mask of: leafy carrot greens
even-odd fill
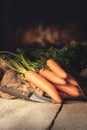
[[[51,47],[47,49],[43,49],[29,48],[24,50],[25,55],[32,61],[40,61],[40,64],[42,61],[42,65],[43,63],[44,65],[46,60],[52,58],[50,59],[54,59],[57,62],[68,72],[73,73],[77,72],[77,73],[81,72],[81,70],[87,67],[87,45],[79,44],[81,45],[70,45],[64,46],[64,47],[60,49],[52,47]]]
[[[38,72],[41,68],[45,68],[47,67],[46,64],[46,60],[52,58],[50,59],[54,59],[57,62],[68,72],[72,74],[73,73],[77,73],[81,71],[83,69],[87,67],[87,45],[79,44],[81,45],[69,45],[65,46],[60,49],[53,47],[51,47],[46,49],[40,48],[42,49],[38,48],[34,48],[22,49],[18,48],[14,53],[12,52],[4,51],[0,51],[0,57],[2,57],[4,59],[10,60],[13,64],[14,66],[17,70],[17,72],[19,68],[20,71],[18,72],[22,72],[24,69],[24,71],[29,70],[37,71]]]

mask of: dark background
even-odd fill
[[[40,1],[18,0],[1,0],[0,3],[1,3],[0,14],[0,22],[1,20],[0,29],[0,48],[3,49],[8,47],[8,42],[6,36],[7,38],[8,31],[10,28],[13,32],[14,31],[20,26],[22,26],[39,22],[42,22],[46,24],[53,24],[62,25],[70,21],[74,21],[77,23],[79,30],[81,34],[81,39],[83,40],[87,40],[87,15],[86,2],[82,1],[78,0],[80,1],[67,0],[69,1],[63,0],[65,1],[60,0],[54,1]]]

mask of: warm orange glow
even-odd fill
[[[22,45],[26,45],[30,44],[28,45],[38,44],[44,47],[45,46],[48,44],[52,44],[56,45],[54,44],[59,45],[61,42],[61,44],[65,44],[69,42],[77,40],[78,36],[78,31],[75,23],[74,25],[73,22],[70,24],[65,25],[67,26],[62,27],[56,26],[52,26],[48,25],[44,26],[43,24],[40,24],[36,26],[30,26],[24,29],[19,28],[17,32],[16,33],[16,37],[17,41],[19,40]]]

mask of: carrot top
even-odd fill
[[[25,54],[23,49],[17,49],[15,53],[7,51],[0,51],[0,57],[5,60],[9,60],[11,63],[12,64],[8,64],[6,63],[7,66],[15,71],[20,72],[18,73],[26,74],[24,73],[28,70],[39,72],[40,69],[43,68],[47,68],[46,64],[44,63],[46,62],[44,58],[41,60],[40,59],[36,61],[31,61],[30,57]]]

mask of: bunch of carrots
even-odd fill
[[[69,74],[64,71],[58,63],[57,63],[52,59],[48,59],[46,63],[49,68],[50,69],[46,69],[44,68],[39,71],[39,73],[32,71],[28,70],[30,71],[26,71],[25,76],[25,77],[27,80],[27,81],[31,82],[41,89],[49,95],[54,101],[58,103],[62,103],[62,99],[59,93],[59,91],[61,91],[68,94],[69,95],[73,97],[77,97],[81,95],[82,94],[82,90],[78,87],[78,84],[76,80]]]
[[[46,65],[46,67],[40,67],[40,68],[37,72],[37,69],[38,63],[34,62],[32,62],[23,55],[23,53],[17,54],[6,51],[5,51],[0,52],[0,53],[2,57],[6,58],[11,61],[12,65],[7,64],[10,68],[20,73],[24,74],[26,80],[32,83],[36,86],[42,90],[57,103],[62,103],[63,101],[61,96],[60,95],[60,91],[65,93],[73,97],[77,97],[84,94],[83,93],[83,92],[79,86],[77,81],[60,66],[54,59],[47,59],[45,63]]]

